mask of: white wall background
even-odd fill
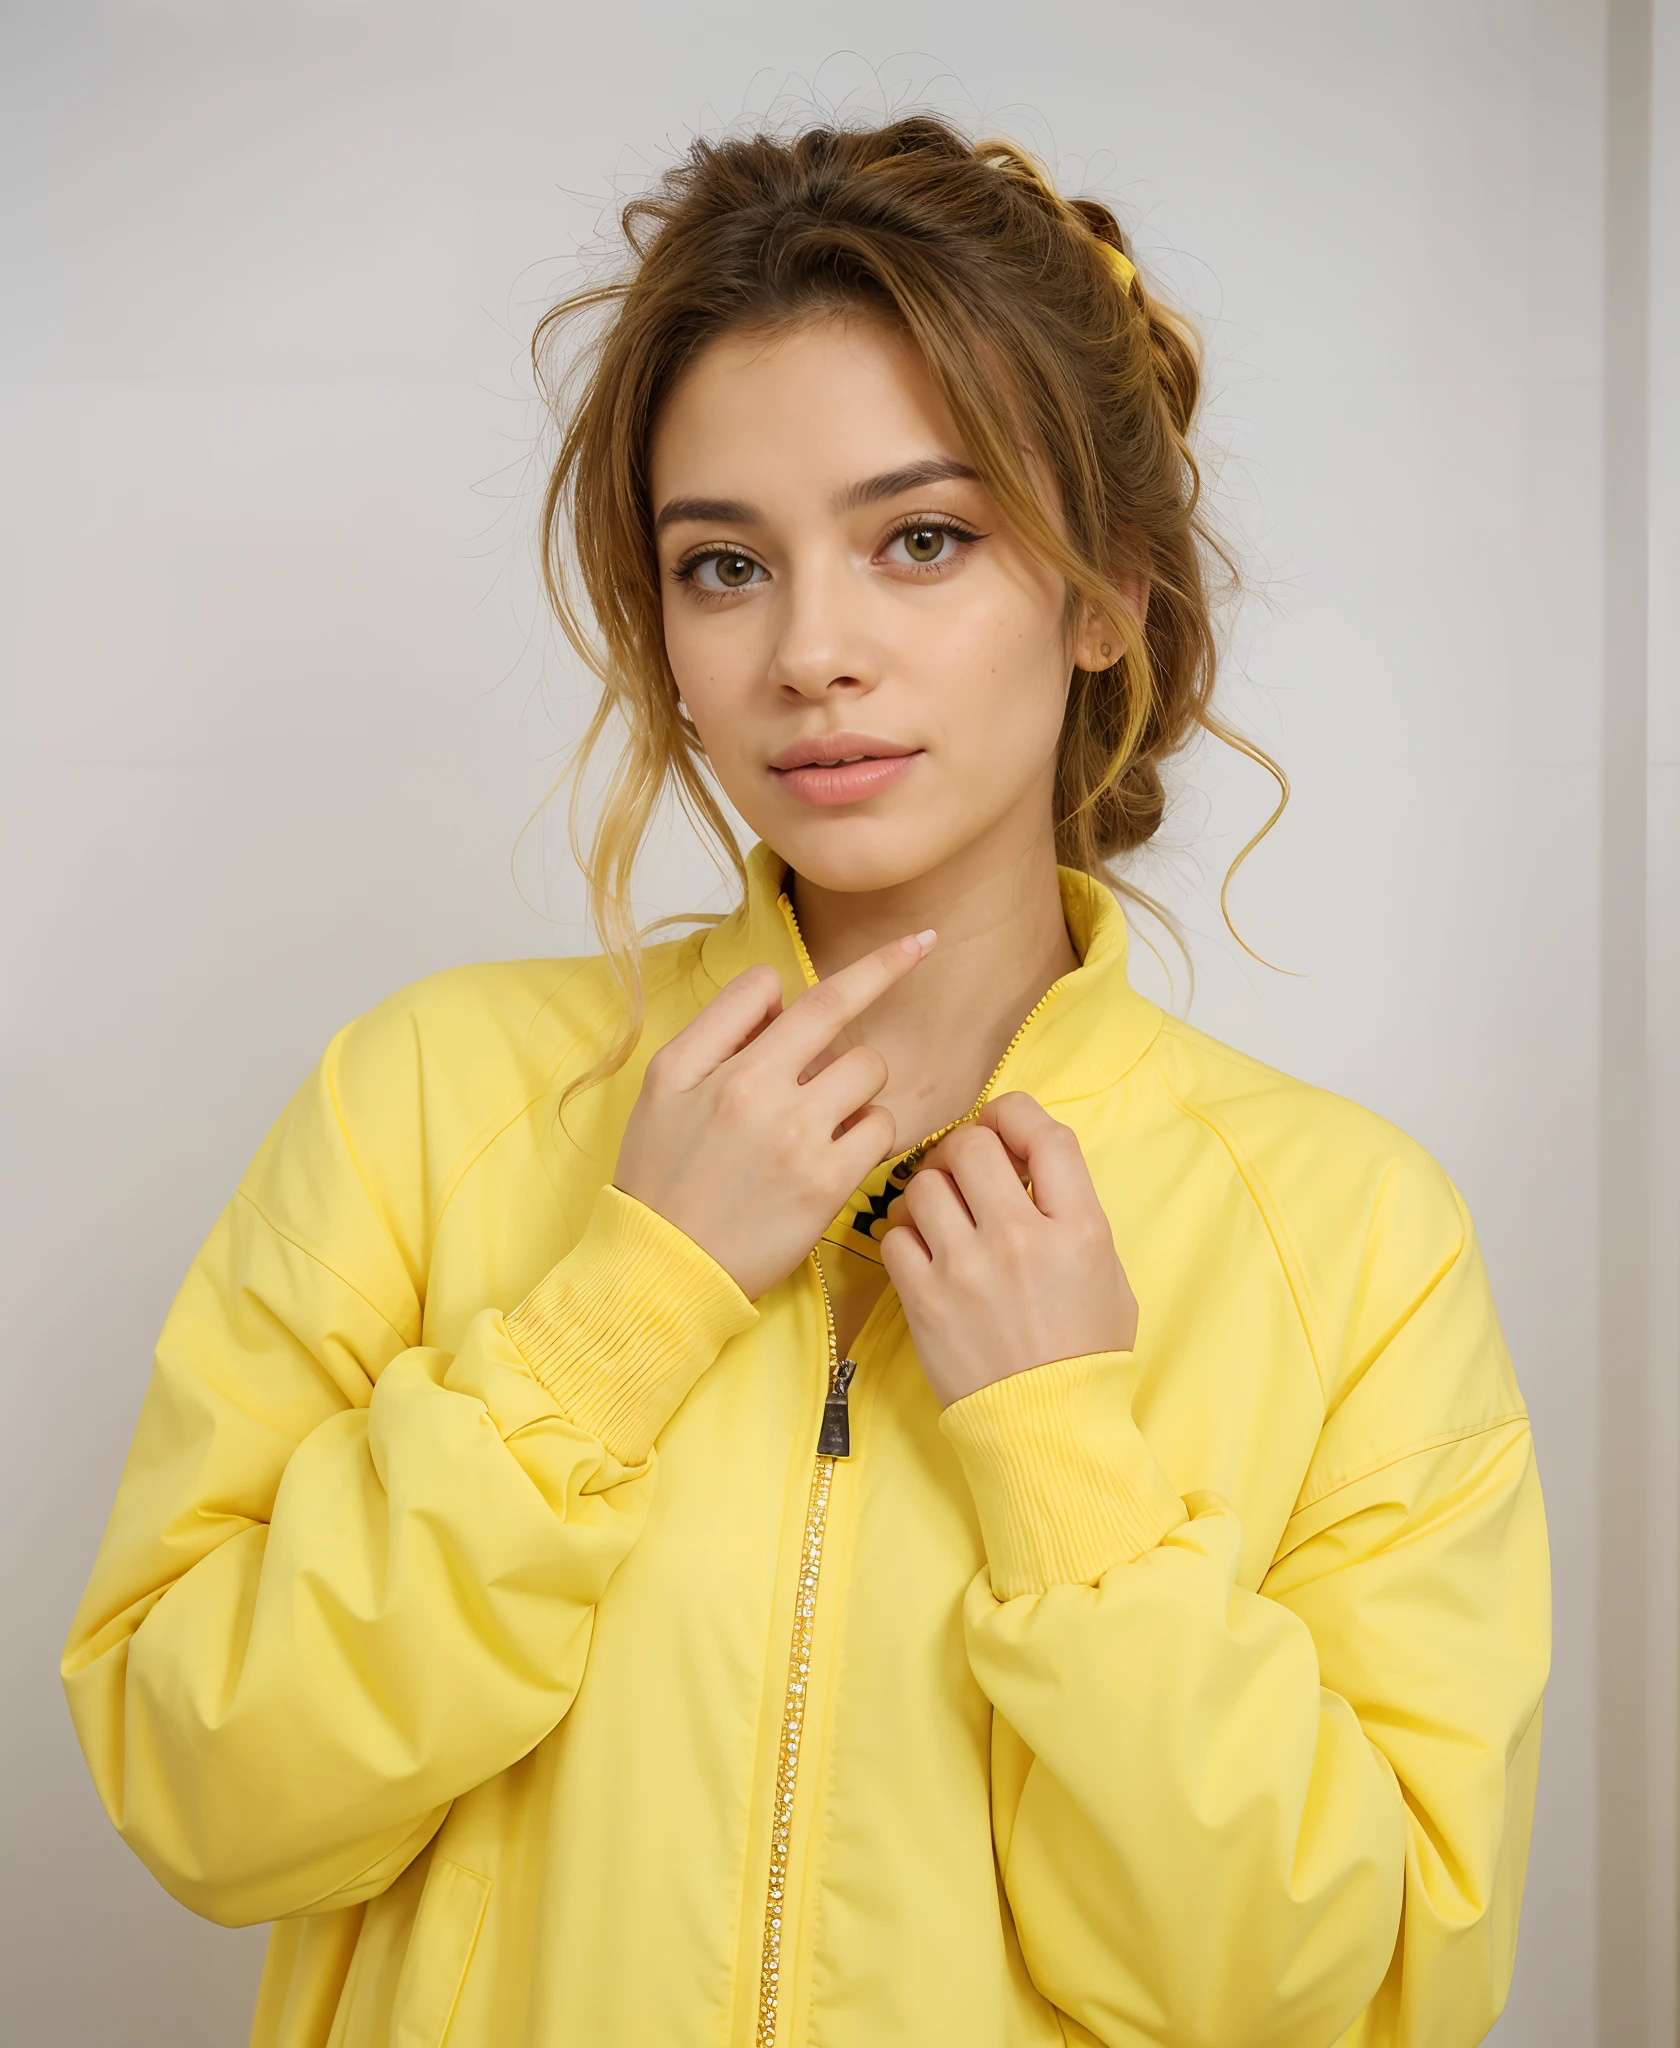
[[[244,2040],[262,1938],[201,1925],[157,1890],[108,1829],[86,1780],[56,1684],[56,1657],[114,1488],[160,1321],[186,1264],[269,1123],[335,1026],[404,981],[457,960],[581,948],[580,893],[553,832],[512,847],[578,717],[578,684],[544,649],[528,556],[533,425],[522,346],[614,186],[634,184],[692,132],[793,88],[868,107],[900,87],[1023,136],[1130,215],[1145,255],[1210,325],[1225,498],[1267,585],[1238,632],[1229,706],[1295,777],[1295,803],[1232,895],[1244,935],[1297,979],[1256,968],[1219,932],[1216,877],[1266,809],[1263,780],[1240,764],[1200,763],[1164,866],[1194,928],[1201,1026],[1382,1110],[1437,1153],[1472,1204],[1533,1415],[1553,1528],[1559,1644],[1521,1958],[1501,2048],[1672,2040],[1672,1830],[1664,1807],[1625,1827],[1599,1807],[1600,1670],[1623,1701],[1614,1756],[1664,1755],[1658,1792],[1672,1803],[1669,1633],[1617,1614],[1602,1475],[1658,1536],[1640,1598],[1671,1599],[1667,1351],[1605,1354],[1600,1217],[1674,1216],[1675,1093],[1640,1165],[1600,1119],[1606,976],[1649,965],[1652,1063],[1673,1078],[1680,716],[1652,697],[1653,752],[1601,752],[1608,706],[1646,683],[1608,627],[1642,501],[1605,449],[1604,352],[1645,318],[1604,225],[1638,179],[1639,48],[1650,0],[1229,0],[811,5],[293,4],[14,4],[0,33],[3,783],[7,925],[4,1353],[4,2032],[9,2042],[205,2046]],[[1677,485],[1671,439],[1655,463],[1654,677],[1673,675]],[[1600,841],[1636,800],[1643,923],[1617,930]],[[1656,277],[1656,419],[1680,418],[1673,261]],[[1643,1946],[1600,2016],[1597,1925],[1632,1917]],[[648,880],[652,907],[678,907],[702,889],[674,844]],[[1650,1343],[1674,1344],[1665,1237],[1647,1264]],[[1675,6],[1656,0],[1660,104],[1680,109]],[[1658,123],[1656,221],[1674,248],[1676,144]]]

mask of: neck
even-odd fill
[[[789,885],[803,938],[819,976],[826,976],[902,933],[932,927],[939,935],[933,953],[854,1024],[847,1038],[876,1046],[887,1058],[890,1078],[880,1098],[895,1117],[901,1147],[968,1113],[1022,1020],[1053,982],[1079,964],[1064,921],[1053,841],[1047,830],[1026,845],[998,843],[969,848],[942,866],[887,889],[853,893],[828,890],[796,875]]]

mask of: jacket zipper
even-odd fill
[[[850,1456],[849,1389],[857,1369],[856,1360],[840,1357],[832,1299],[817,1253],[810,1255],[822,1296],[827,1331],[828,1381],[807,1507],[796,1586],[795,1613],[777,1759],[755,2048],[776,2048],[786,1885],[794,1797],[805,1717],[820,1567],[836,1459]],[[1033,1021],[1064,984],[1064,976],[1050,986],[1022,1019],[969,1113],[923,1139],[902,1157],[914,1166],[928,1150],[962,1122],[970,1121],[986,1102],[1004,1066]],[[788,921],[809,980],[815,980],[789,903]]]
[[[818,1256],[811,1254],[822,1296],[827,1332],[828,1384],[806,1514],[796,1586],[795,1613],[777,1759],[756,2038],[757,2048],[775,2048],[778,2021],[784,1905],[793,1804],[807,1696],[819,1575],[835,1461],[850,1454],[848,1390],[857,1368],[853,1358],[840,1359],[831,1296]]]

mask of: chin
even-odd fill
[[[840,894],[881,892],[911,884],[957,855],[969,834],[945,836],[927,831],[926,821],[872,819],[862,814],[833,815],[823,818],[806,815],[797,820],[766,820],[758,832],[797,874],[818,888]]]

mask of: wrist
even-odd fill
[[[810,1247],[778,1267],[764,1256],[764,1243],[743,1241],[740,1233],[717,1227],[719,1203],[714,1189],[708,1189],[704,1200],[687,1203],[666,1190],[640,1189],[615,1175],[612,1188],[667,1224],[720,1269],[748,1302],[755,1301],[797,1264]]]
[[[1100,1329],[1089,1326],[1058,1332],[1037,1332],[1012,1341],[994,1325],[983,1336],[972,1332],[959,1341],[917,1344],[924,1372],[943,1410],[1000,1383],[1052,1365],[1083,1358],[1131,1353],[1136,1327],[1135,1313],[1122,1337],[1111,1325]]]

